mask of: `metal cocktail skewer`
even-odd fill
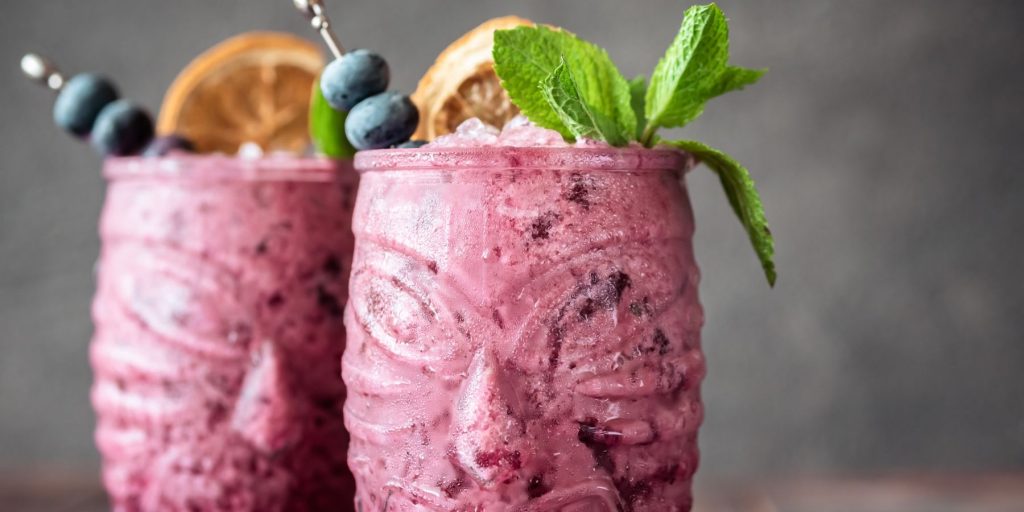
[[[309,18],[311,26],[319,32],[335,58],[340,59],[345,53],[345,48],[339,43],[335,34],[332,29],[330,20],[324,11],[323,0],[293,0],[295,7]]]
[[[23,56],[21,60],[21,68],[24,74],[32,80],[45,86],[54,92],[59,92],[63,87],[66,81],[65,78],[53,62],[46,58],[34,53],[30,53]]]

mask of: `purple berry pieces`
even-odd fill
[[[595,467],[602,469],[610,475],[614,474],[616,465],[610,451],[611,447],[617,445],[619,440],[616,434],[599,426],[596,418],[588,418],[579,424],[578,440],[590,449],[593,455],[595,463]]]
[[[331,316],[334,317],[341,317],[343,313],[343,305],[339,302],[338,298],[325,287],[321,285],[316,288],[318,306]]]
[[[551,491],[551,487],[544,482],[543,474],[536,474],[529,479],[527,485],[527,491],[528,495],[531,499],[535,499]]]

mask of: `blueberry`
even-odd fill
[[[345,122],[345,132],[348,139],[357,150],[364,150],[385,148],[406,141],[416,130],[419,120],[418,110],[409,97],[394,91],[389,91],[368,98],[358,103],[349,113]]]
[[[408,149],[414,149],[419,148],[427,144],[428,142],[424,140],[411,140],[400,144],[396,146],[397,148]]]
[[[91,131],[95,121],[100,112],[104,107],[118,99],[119,94],[116,88],[109,80],[94,74],[78,74],[65,84],[55,102],[53,113],[55,123],[60,127],[78,137],[86,137]]]
[[[157,157],[164,156],[173,151],[190,152],[195,152],[195,145],[188,139],[178,135],[167,135],[152,140],[143,152],[143,157]]]
[[[154,132],[153,123],[148,113],[139,107],[126,100],[117,100],[103,108],[96,120],[91,137],[91,143],[96,150],[105,155],[120,156],[135,154],[144,148],[151,140]]]
[[[389,68],[387,63],[380,55],[364,49],[358,49],[350,52],[326,66],[321,77],[321,90],[328,103],[336,110],[347,111],[364,99],[382,92],[386,89],[389,82]]]

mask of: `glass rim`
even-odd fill
[[[255,158],[245,158],[220,154],[198,154],[182,153],[167,156],[151,157],[134,156],[105,158],[103,165],[103,176],[107,181],[138,180],[175,180],[249,182],[328,182],[336,180],[341,174],[352,171],[352,159],[331,159],[324,157],[292,156],[274,156]]]
[[[354,167],[359,173],[395,171],[432,171],[447,170],[470,171],[523,170],[599,171],[642,172],[655,171],[674,171],[687,172],[697,164],[696,158],[688,153],[670,148],[652,148],[535,147],[496,146],[464,147],[386,149],[362,151],[357,153],[354,160]]]

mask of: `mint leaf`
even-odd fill
[[[728,26],[723,12],[714,4],[687,8],[680,31],[653,72],[646,100],[649,127],[661,127],[682,126],[701,115],[706,98],[706,92],[717,84],[728,60]]]
[[[574,83],[575,95],[595,119],[611,123],[615,129],[605,126],[595,133],[602,135],[625,134],[625,141],[616,136],[606,142],[615,145],[625,145],[637,128],[636,117],[632,109],[629,85],[604,50],[562,29],[554,29],[544,26],[535,26],[495,31],[493,54],[496,72],[513,102],[534,124],[558,131],[569,141],[578,135],[566,124],[580,121],[562,118],[565,113],[558,110],[569,105],[557,107],[549,102],[546,83],[561,64]],[[560,84],[567,80],[564,76],[556,79]]]
[[[732,66],[730,66],[725,69],[716,85],[708,91],[708,99],[716,97],[728,92],[742,89],[748,85],[756,83],[767,71],[762,69],[750,69]]]
[[[537,125],[560,132],[564,136],[571,137],[571,133],[564,124],[559,116],[550,106],[538,87],[540,83],[548,77],[560,63],[562,49],[549,38],[541,37],[539,29],[527,28],[495,31],[493,52],[494,68],[510,98],[525,116]]]
[[[769,284],[773,287],[777,278],[774,261],[774,241],[767,222],[761,200],[749,171],[737,161],[723,152],[697,141],[665,141],[664,143],[693,154],[718,175],[730,204],[746,230],[755,251],[760,261]]]
[[[633,132],[623,132],[613,119],[607,117],[590,105],[584,100],[578,83],[563,58],[561,64],[541,83],[541,90],[549,104],[556,112],[569,131],[577,138],[584,137],[603,140],[614,146],[624,146],[633,135]]]
[[[629,81],[629,85],[631,98],[631,106],[637,121],[637,127],[635,138],[638,141],[642,136],[643,130],[647,123],[645,110],[647,87],[646,77],[640,75]]]
[[[714,3],[706,5],[690,7],[686,12],[679,32],[654,71],[646,99],[646,116],[648,120],[641,139],[649,145],[654,139],[655,131],[660,127],[682,127],[702,115],[706,101],[722,94],[754,83],[764,74],[765,70],[752,70],[727,65],[729,57],[729,28],[724,14]]]
[[[344,126],[347,113],[334,110],[327,102],[323,95],[317,78],[314,82],[311,94],[309,117],[309,128],[311,139],[318,153],[336,159],[352,157],[356,151],[347,138],[344,131]]]

